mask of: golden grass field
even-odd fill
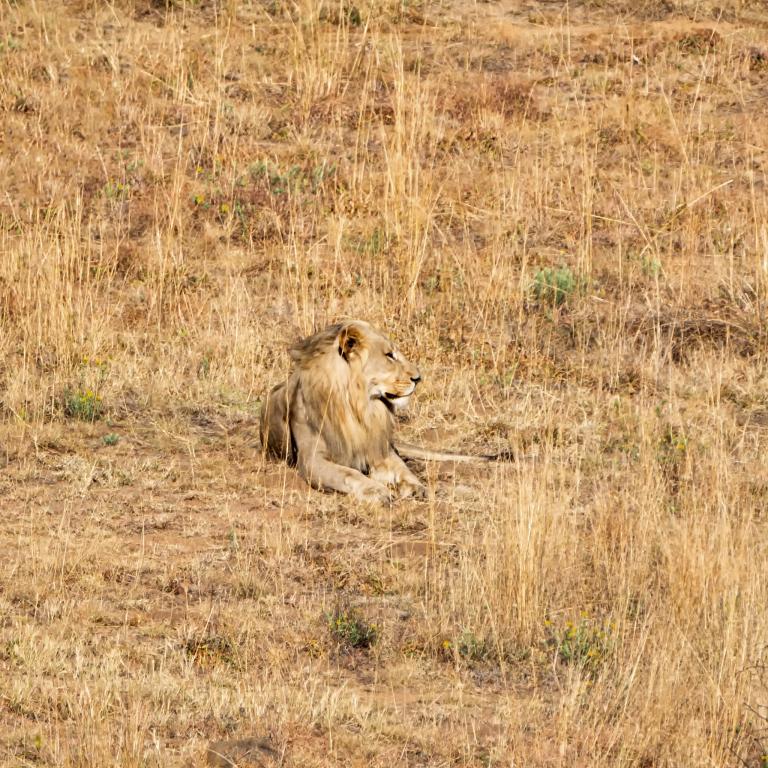
[[[492,1],[0,0],[0,763],[4,766],[246,766],[768,766],[768,9],[762,0],[506,0]],[[412,465],[432,490],[430,500],[377,507],[309,489],[291,468],[263,459],[256,430],[261,397],[289,371],[286,345],[333,320],[361,316],[387,331],[425,376],[399,434],[412,442],[467,451],[513,450],[515,461],[480,466]]]

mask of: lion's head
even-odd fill
[[[336,462],[362,468],[389,452],[391,433],[391,413],[405,407],[421,378],[418,368],[406,359],[388,338],[364,321],[350,320],[329,327],[303,340],[289,350],[295,365],[292,380],[301,392],[307,414],[315,429],[320,432]]]

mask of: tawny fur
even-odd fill
[[[363,321],[355,320],[332,326],[298,343],[290,351],[294,366],[289,378],[270,392],[261,414],[261,441],[267,453],[296,465],[301,475],[314,487],[351,493],[362,499],[384,501],[396,496],[426,496],[426,490],[393,448],[393,411],[405,405],[420,379],[418,368],[403,357],[387,338]]]

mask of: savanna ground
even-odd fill
[[[205,763],[322,766],[768,766],[768,302],[768,11],[760,0],[411,2],[1,1],[0,19],[0,761],[13,766],[185,766]],[[261,396],[288,371],[287,343],[341,316],[361,316],[384,328],[422,368],[425,380],[399,432],[412,441],[467,450],[512,449],[516,461],[476,467],[420,466],[433,497],[379,508],[311,490],[288,468],[262,459],[256,427]]]

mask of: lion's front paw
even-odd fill
[[[392,500],[392,494],[389,488],[384,484],[374,481],[369,481],[365,484],[354,491],[354,495],[360,500],[370,503],[383,504],[389,504]]]
[[[428,497],[428,492],[425,486],[418,482],[401,482],[398,486],[398,495],[400,499],[409,498],[413,498],[419,500],[426,500]]]

